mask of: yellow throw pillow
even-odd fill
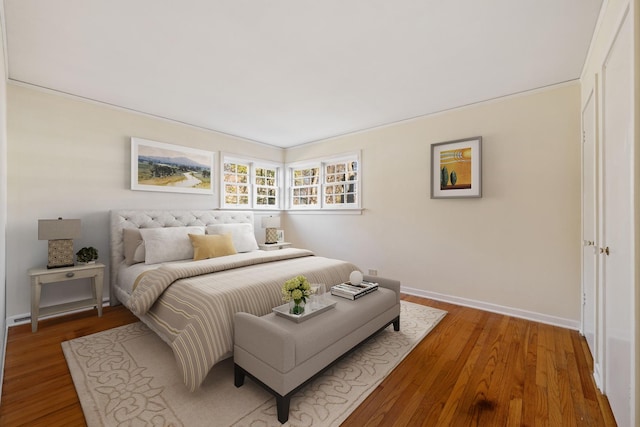
[[[237,252],[233,244],[232,235],[230,234],[216,235],[203,235],[189,234],[189,237],[193,246],[194,252],[194,260],[200,260],[236,254]]]

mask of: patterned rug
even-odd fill
[[[214,366],[199,390],[194,393],[188,391],[178,376],[173,355],[169,347],[143,324],[139,322],[61,343],[88,426],[183,426],[187,427],[210,426],[280,426],[276,414],[275,398],[248,378],[242,387],[236,388],[233,383],[233,360],[228,359]],[[296,394],[291,400],[289,420],[284,426],[338,426],[435,326],[446,315],[445,311],[407,302],[401,300],[401,330],[395,333],[391,325],[370,339]]]

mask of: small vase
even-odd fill
[[[298,315],[302,315],[304,313],[305,309],[305,302],[302,300],[291,300],[289,304],[289,310],[290,314]]]

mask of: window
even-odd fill
[[[357,160],[347,160],[339,162],[325,164],[324,184],[324,198],[325,206],[333,207],[342,206],[350,206],[357,205],[358,193],[357,195],[358,169],[358,164]]]
[[[307,206],[314,207],[318,206],[319,202],[318,196],[320,188],[320,168],[316,166],[316,167],[292,168],[293,180],[291,187],[291,204],[295,207],[302,207]]]
[[[274,167],[261,166],[255,168],[254,186],[255,192],[256,207],[273,207],[278,205],[278,196],[280,192],[278,185],[278,168]]]
[[[264,161],[253,161],[230,156],[222,155],[222,168],[223,172],[222,183],[222,208],[279,209],[281,194],[280,165]]]
[[[247,207],[250,205],[249,192],[249,172],[250,166],[247,164],[232,162],[224,162],[223,166],[224,174],[224,206]]]
[[[329,158],[291,164],[288,169],[289,177],[288,205],[289,209],[349,209],[360,208],[360,193],[359,154],[352,154],[334,158]]]

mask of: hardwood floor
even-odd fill
[[[592,377],[591,359],[584,340],[577,332],[515,318],[406,295],[404,300],[447,310],[449,314],[349,417],[342,426],[616,426],[607,401],[595,387]],[[85,426],[84,417],[60,346],[60,342],[137,321],[123,306],[105,308],[103,318],[98,318],[93,311],[41,321],[38,332],[31,334],[30,324],[9,328],[3,390],[0,405],[0,426]]]

